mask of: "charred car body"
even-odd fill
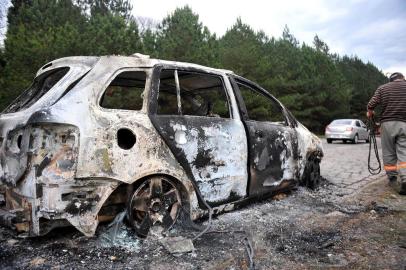
[[[59,226],[72,225],[87,236],[93,236],[99,222],[111,220],[125,208],[129,222],[139,235],[146,236],[152,226],[162,226],[165,230],[181,218],[193,220],[203,215],[209,204],[216,212],[230,209],[237,203],[255,197],[260,197],[297,184],[313,187],[319,179],[319,164],[322,154],[321,141],[297,121],[283,105],[260,86],[230,72],[192,64],[157,60],[137,54],[132,56],[72,57],[59,59],[45,65],[38,72],[33,84],[0,115],[0,171],[1,189],[4,199],[0,212],[0,221],[32,236],[42,235]]]

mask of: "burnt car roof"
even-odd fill
[[[116,63],[120,63],[124,66],[149,67],[153,67],[157,65],[173,65],[179,67],[189,68],[193,68],[210,71],[210,72],[230,74],[234,74],[233,71],[222,69],[218,69],[201,65],[186,62],[182,62],[163,60],[151,58],[147,55],[135,54],[130,56],[117,55],[95,56],[82,56],[66,57],[55,60],[46,64],[37,72],[36,76],[37,76],[49,70],[57,67],[77,65],[87,66],[91,67],[95,65],[99,60],[104,59],[102,60],[108,59],[109,62]]]

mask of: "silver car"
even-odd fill
[[[365,140],[368,144],[369,140],[369,133],[367,127],[361,120],[357,119],[338,119],[333,121],[326,127],[325,132],[325,136],[327,140],[327,143],[332,143],[333,140],[342,140],[345,144],[348,140],[355,144],[356,144],[361,140]]]

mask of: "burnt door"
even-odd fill
[[[204,199],[213,205],[245,198],[247,191],[247,145],[244,127],[240,119],[234,119],[229,96],[222,76],[201,71],[191,70],[163,69],[155,74],[155,80],[159,78],[159,82],[152,86],[153,92],[158,93],[156,105],[150,115],[152,122],[188,175],[190,179],[196,183]]]
[[[256,196],[282,188],[287,184],[296,179],[298,173],[297,138],[295,129],[291,127],[289,121],[281,104],[267,92],[246,80],[236,78],[233,82],[234,87],[236,90],[242,115],[246,129],[248,138],[250,179],[249,184],[249,196]]]

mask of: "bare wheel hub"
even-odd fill
[[[159,212],[161,209],[161,201],[158,199],[153,199],[151,203],[151,211],[155,212]]]
[[[128,213],[129,221],[131,225],[139,236],[146,237],[151,228],[157,226],[161,227],[161,231],[168,230],[176,221],[181,204],[180,192],[171,180],[163,177],[153,177],[142,183],[133,193],[127,209]]]

